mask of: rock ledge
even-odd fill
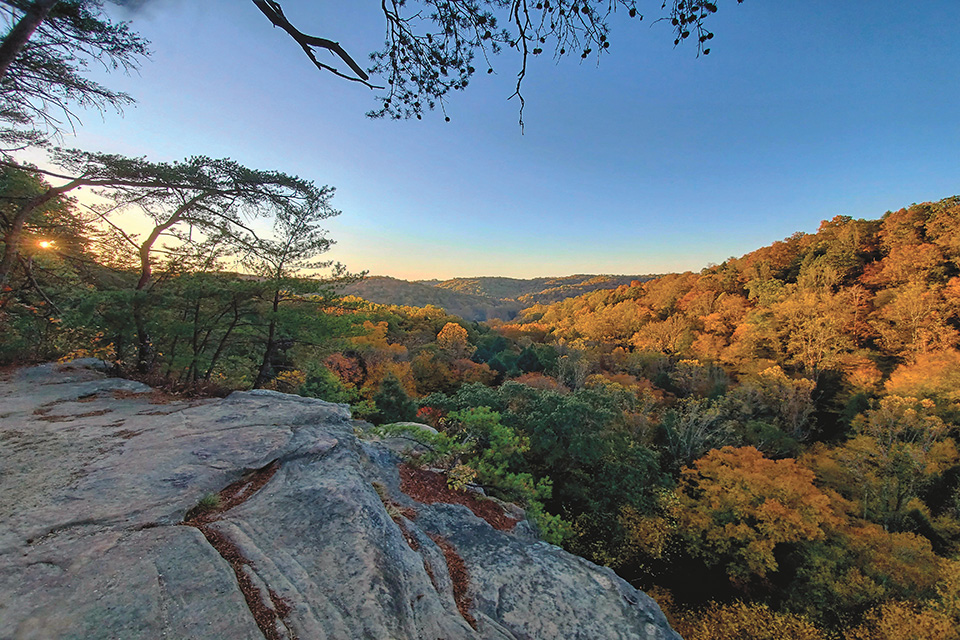
[[[611,639],[678,640],[654,602],[609,571],[535,539],[524,523],[505,531],[496,530],[463,505],[417,502],[401,492],[397,457],[388,447],[356,438],[347,406],[269,392],[239,392],[221,400],[185,401],[166,398],[137,383],[105,377],[84,362],[9,371],[0,378],[0,522],[0,638],[218,638],[383,639],[388,638]]]

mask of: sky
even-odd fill
[[[637,274],[697,270],[802,231],[811,232],[835,214],[875,219],[887,211],[960,193],[956,153],[960,145],[960,41],[953,32],[955,0],[904,2],[813,0],[721,0],[709,26],[715,34],[710,55],[697,57],[693,43],[674,47],[670,24],[658,21],[659,0],[643,0],[646,19],[638,23],[621,12],[612,22],[610,53],[597,60],[534,58],[525,81],[525,127],[521,133],[513,87],[519,60],[506,53],[493,59],[496,75],[479,74],[465,91],[450,96],[447,123],[439,111],[411,121],[371,120],[364,114],[377,106],[369,89],[316,70],[288,35],[273,27],[249,0],[146,0],[138,10],[110,9],[151,42],[152,55],[136,74],[95,75],[103,84],[130,93],[139,103],[120,115],[83,113],[83,123],[64,145],[170,161],[193,155],[229,157],[248,166],[291,173],[337,189],[334,205],[343,212],[327,225],[336,244],[328,256],[353,270],[410,279],[486,276],[533,277],[588,273]],[[282,0],[285,14],[304,32],[337,40],[360,61],[382,45],[384,27],[378,0]]]

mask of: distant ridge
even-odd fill
[[[548,304],[601,289],[611,289],[637,281],[647,281],[659,276],[654,274],[638,275],[601,275],[577,274],[568,276],[524,279],[501,277],[456,278],[443,281],[438,280],[408,281],[385,276],[372,276],[345,288],[344,294],[357,296],[374,303],[413,306],[433,305],[444,308],[447,312],[471,321],[483,321],[493,319],[511,320],[520,310],[534,304]]]

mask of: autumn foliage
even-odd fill
[[[233,388],[260,386],[350,404],[355,417],[386,425],[413,420],[434,426],[451,488],[480,484],[497,496],[525,504],[532,521],[545,537],[661,594],[678,630],[689,640],[793,638],[804,640],[951,639],[960,625],[960,454],[955,441],[960,431],[960,197],[889,212],[878,221],[835,216],[812,234],[801,233],[695,273],[673,274],[528,307],[510,322],[470,323],[439,308],[375,304],[356,298],[302,293],[267,291],[261,282],[177,263],[158,284],[150,329],[157,352],[157,379],[187,383],[202,380]],[[122,310],[132,304],[126,289],[96,281],[65,258],[37,254],[0,300],[0,363],[42,355],[100,354],[120,369],[135,356],[137,332]],[[75,245],[78,265],[84,237],[60,223],[71,218],[68,201],[30,223],[59,224],[63,246]],[[250,372],[250,345],[262,347],[268,367]],[[6,207],[20,197],[10,184]],[[117,280],[132,277],[114,264]]]

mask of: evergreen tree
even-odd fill
[[[374,397],[374,401],[377,408],[376,421],[381,424],[387,424],[397,422],[413,421],[416,417],[417,405],[407,393],[396,376],[389,375],[384,380],[379,391]]]

